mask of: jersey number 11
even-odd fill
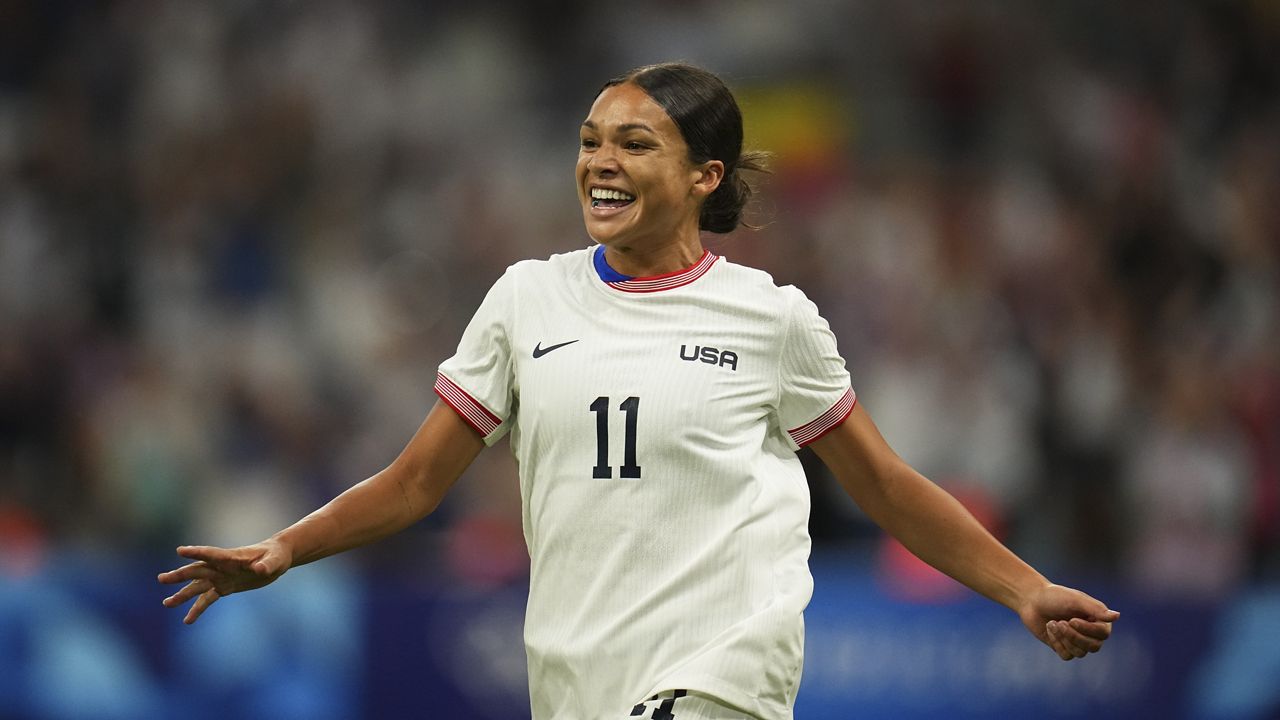
[[[619,469],[619,476],[624,479],[641,478],[641,469],[636,460],[636,434],[639,398],[631,395],[619,405],[619,409],[625,412],[625,439],[623,464]],[[609,419],[610,401],[608,397],[600,396],[590,406],[590,410],[596,413],[597,445],[597,460],[593,470],[593,478],[602,479],[611,479],[613,475],[608,456],[609,444]]]

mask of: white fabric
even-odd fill
[[[756,720],[755,718],[739,710],[724,705],[715,698],[695,692],[664,692],[638,705],[625,717],[617,720]]]
[[[803,647],[802,611],[811,595],[808,485],[794,451],[844,420],[855,399],[828,325],[798,289],[776,286],[768,275],[709,254],[690,270],[661,279],[606,283],[595,273],[590,248],[515,265],[493,286],[463,336],[456,355],[440,365],[437,392],[491,444],[508,431],[520,469],[524,530],[532,560],[530,597],[524,626],[534,720],[589,720],[624,716],[638,701],[675,687],[712,695],[764,719],[789,718],[800,676]],[[593,477],[597,465],[611,477]],[[605,463],[598,458],[606,434]]]

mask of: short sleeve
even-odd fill
[[[778,422],[795,450],[816,440],[843,422],[853,409],[856,399],[844,361],[837,349],[836,340],[826,320],[819,315],[816,305],[797,289],[788,286],[787,291],[793,294],[789,306],[787,324],[779,365]]]
[[[491,288],[462,335],[456,353],[440,364],[434,389],[438,396],[479,433],[487,445],[492,445],[510,429],[508,419],[513,407],[514,383],[509,324],[512,317],[513,295],[512,272],[510,268]]]

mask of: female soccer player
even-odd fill
[[[194,562],[158,576],[162,583],[188,583],[163,602],[173,608],[195,597],[184,621],[193,622],[222,596],[268,585],[290,568],[386,537],[430,514],[477,453],[509,431],[519,464],[525,534],[532,562],[525,630],[533,718],[541,720],[611,720],[625,718],[791,718],[802,664],[802,612],[810,597],[807,484],[795,451],[810,445],[865,513],[921,558],[1016,613],[1029,631],[1066,661],[1099,650],[1119,615],[1085,593],[1052,584],[994,539],[955,499],[908,466],[889,448],[856,398],[829,327],[801,291],[703,250],[699,233],[735,230],[750,190],[740,174],[758,168],[758,156],[742,153],[742,119],[734,98],[718,77],[686,64],[641,67],[605,84],[581,126],[575,181],[587,232],[599,245],[513,266],[494,284],[463,335],[456,354],[440,366],[435,388],[440,399],[397,460],[295,524],[258,544],[238,548],[180,547],[178,554]]]

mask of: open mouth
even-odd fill
[[[624,207],[634,202],[635,196],[618,190],[595,187],[590,189],[591,205],[594,208],[606,208],[615,209]]]

